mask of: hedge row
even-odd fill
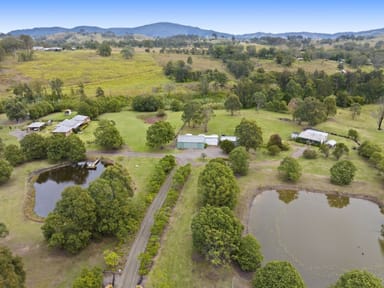
[[[160,189],[161,186],[170,172],[176,165],[176,161],[174,156],[172,155],[167,155],[162,158],[159,161],[155,167],[155,169],[150,178],[148,183],[147,190],[148,193],[146,197],[146,202],[149,206],[153,199]]]
[[[151,229],[151,235],[149,239],[148,243],[144,252],[139,255],[140,265],[139,271],[139,275],[143,276],[148,274],[153,264],[153,258],[157,255],[160,245],[161,236],[165,228],[169,221],[173,207],[175,206],[178,199],[180,193],[191,171],[191,166],[192,165],[188,164],[179,168],[178,168],[174,175],[171,189],[169,190],[166,198],[162,207],[156,214],[154,219],[154,223]]]

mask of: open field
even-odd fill
[[[146,53],[136,53],[132,60],[124,60],[118,51],[114,51],[110,57],[99,57],[94,50],[78,50],[76,51],[48,52],[35,52],[33,61],[20,63],[16,62],[14,58],[8,58],[7,61],[2,62],[2,69],[0,72],[0,96],[5,96],[9,94],[5,90],[16,81],[28,81],[36,80],[47,84],[49,80],[56,78],[61,79],[64,83],[64,93],[70,94],[71,88],[76,90],[78,84],[82,82],[85,88],[85,93],[89,96],[95,95],[96,88],[100,86],[104,89],[106,95],[134,95],[150,93],[154,87],[161,87],[170,81],[164,75],[162,71],[162,67],[158,65],[150,54]]]
[[[51,165],[43,160],[22,165],[14,170],[11,180],[0,187],[0,211],[2,211],[0,221],[5,223],[10,231],[10,235],[4,239],[0,239],[0,244],[8,245],[16,254],[23,257],[24,266],[27,273],[27,287],[37,287],[45,288],[60,287],[67,288],[72,287],[73,280],[78,274],[83,267],[89,267],[94,265],[103,266],[103,258],[102,251],[115,245],[115,241],[111,239],[106,239],[100,242],[94,242],[76,256],[71,256],[58,250],[48,248],[44,240],[40,228],[42,224],[26,220],[23,214],[23,208],[24,198],[26,194],[26,183],[29,173],[37,169]],[[135,158],[129,159],[125,157],[111,157],[122,163],[129,171],[135,184],[137,195],[142,195],[147,180],[155,163],[152,159],[144,158]]]

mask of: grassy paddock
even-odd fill
[[[69,94],[71,89],[77,89],[77,85],[81,82],[84,84],[86,94],[90,96],[95,95],[96,88],[100,86],[104,89],[106,95],[134,95],[146,93],[150,93],[153,87],[165,85],[169,80],[164,75],[160,66],[155,61],[150,54],[144,53],[136,53],[132,60],[124,60],[118,51],[114,51],[110,57],[104,57],[98,56],[94,50],[78,50],[76,51],[64,51],[56,53],[44,52],[35,52],[33,61],[20,63],[15,60],[9,60],[3,63],[3,67],[7,72],[7,74],[1,74],[1,83],[3,95],[5,95],[5,87],[9,87],[14,81],[14,79],[27,80],[37,80],[45,83],[54,78],[60,78],[64,83],[64,92]]]

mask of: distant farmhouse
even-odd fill
[[[66,119],[58,124],[54,130],[53,129],[52,133],[57,134],[62,134],[66,136],[68,136],[74,132],[75,131],[81,130],[83,128],[90,122],[90,118],[87,116],[81,115],[77,115],[71,119]]]
[[[332,147],[336,144],[336,140],[328,140],[328,133],[316,130],[311,129],[307,129],[299,133],[292,133],[291,138],[297,140],[295,141],[299,142],[312,145],[316,145],[318,146],[322,144],[326,144]]]

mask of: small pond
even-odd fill
[[[334,283],[342,273],[352,269],[365,269],[384,279],[384,241],[380,235],[381,226],[384,222],[384,216],[380,212],[378,205],[366,200],[334,196],[317,193],[290,191],[265,191],[255,197],[250,210],[248,227],[249,233],[254,235],[260,242],[265,263],[272,260],[285,260],[291,262],[301,274],[307,286],[313,288],[325,288]]]
[[[88,187],[89,183],[98,178],[104,170],[105,166],[100,162],[96,165],[96,169],[88,169],[84,167],[75,165],[71,165],[58,168],[47,171],[40,174],[37,180],[34,184],[35,194],[35,206],[34,210],[36,214],[42,217],[46,217],[55,207],[57,201],[61,199],[61,194],[64,189],[70,186],[79,185],[85,188]]]

